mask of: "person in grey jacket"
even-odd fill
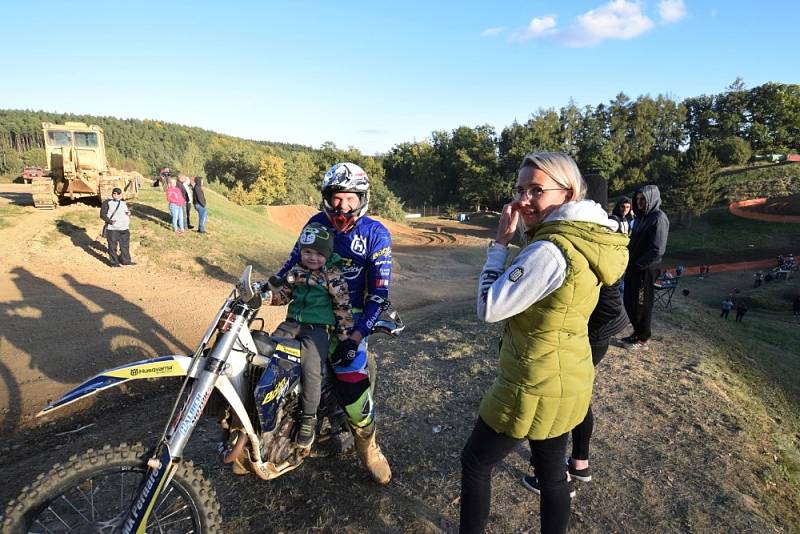
[[[659,188],[655,185],[647,185],[636,190],[633,199],[634,212],[636,218],[629,245],[629,262],[624,279],[624,300],[625,308],[634,330],[633,334],[622,340],[630,349],[648,349],[647,344],[651,336],[651,323],[654,300],[654,282],[657,277],[662,258],[665,253],[669,230],[669,221],[665,213],[660,210],[661,202]]]
[[[129,249],[130,237],[129,227],[130,223],[130,212],[128,206],[122,199],[122,190],[115,187],[112,191],[112,199],[104,201],[101,207],[101,218],[106,222],[106,236],[108,244],[108,251],[112,268],[124,265],[136,265],[131,260]]]

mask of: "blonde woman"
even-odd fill
[[[590,402],[594,375],[587,326],[588,319],[596,305],[601,285],[614,283],[623,275],[628,258],[626,236],[615,232],[617,225],[599,204],[585,199],[586,186],[574,161],[563,153],[540,152],[526,155],[519,168],[513,201],[503,207],[496,235],[480,277],[477,305],[478,317],[488,322],[505,321],[496,379],[482,399],[477,422],[462,452],[461,532],[484,532],[489,513],[492,469],[523,440],[528,439],[541,489],[541,532],[566,532],[570,509],[570,492],[564,461],[569,432],[584,419]],[[528,244],[506,268],[509,244],[520,221],[525,225]]]

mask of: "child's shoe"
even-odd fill
[[[296,437],[296,443],[298,447],[305,448],[310,448],[314,441],[317,423],[317,418],[313,415],[306,415],[304,414],[301,419],[300,427]]]

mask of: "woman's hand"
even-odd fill
[[[513,201],[504,206],[498,223],[498,227],[495,241],[499,244],[507,246],[514,237],[519,219],[519,205],[518,201]]]

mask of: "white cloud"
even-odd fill
[[[515,32],[511,36],[512,40],[519,41],[528,41],[534,39],[539,39],[556,35],[558,32],[556,20],[555,16],[550,15],[542,17],[534,17],[526,27]]]
[[[591,10],[577,17],[572,25],[564,32],[563,41],[566,45],[579,47],[586,46],[592,46],[606,39],[631,39],[640,35],[651,29],[654,25],[653,21],[642,12],[641,4],[624,0],[612,0],[611,2],[596,9]]]
[[[492,27],[484,30],[480,33],[481,37],[493,37],[499,35],[505,31],[505,27]]]
[[[661,0],[658,4],[658,10],[662,22],[667,23],[673,23],[685,18],[687,13],[685,4],[684,4],[683,0]]]

